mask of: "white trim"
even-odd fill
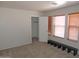
[[[78,56],[79,54],[79,49],[78,51]]]

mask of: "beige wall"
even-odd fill
[[[28,11],[16,9],[2,8],[0,6],[0,50],[10,48],[15,47],[26,44],[32,43],[31,36],[31,16],[39,16],[39,13],[37,12],[32,11]]]

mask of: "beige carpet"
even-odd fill
[[[77,56],[73,56],[70,52],[69,54],[65,51],[60,50],[62,49],[57,49],[57,48],[47,44],[48,43],[38,42],[34,42],[34,43],[22,46],[14,48],[4,50],[0,51],[0,57],[3,58],[1,57],[6,58],[75,58],[73,57],[77,58],[78,57],[79,58],[78,54]]]

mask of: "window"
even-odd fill
[[[69,18],[69,33],[68,31],[69,35],[68,39],[70,40],[74,40],[74,41],[78,40],[78,36],[79,24],[79,14],[72,14],[68,16]]]
[[[53,17],[53,21],[54,31],[54,35],[60,37],[64,38],[65,30],[65,16],[55,16],[57,17]]]

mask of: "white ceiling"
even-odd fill
[[[9,8],[22,9],[26,10],[39,11],[44,11],[51,10],[63,7],[65,7],[73,5],[79,4],[79,1],[68,1],[64,4],[65,5],[57,6],[51,4],[55,1],[0,1],[0,7],[5,7]]]

